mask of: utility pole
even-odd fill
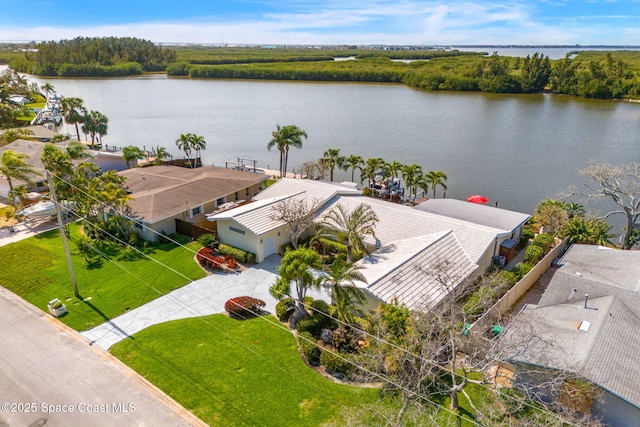
[[[56,214],[57,218],[58,226],[61,236],[64,250],[69,271],[74,294],[76,298],[80,298],[78,290],[74,271],[71,259],[66,235],[60,207],[58,203],[52,178],[50,171],[46,170],[47,181],[49,185],[52,199],[55,205]]]

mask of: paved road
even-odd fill
[[[126,366],[102,350],[90,346],[81,336],[5,289],[0,289],[0,427],[117,426],[204,426],[205,424]]]
[[[131,335],[152,325],[172,320],[203,316],[225,312],[224,303],[231,298],[246,295],[261,299],[267,304],[263,310],[274,314],[277,301],[269,293],[269,288],[275,281],[277,277],[276,271],[281,259],[278,255],[272,255],[261,263],[250,267],[238,274],[214,274],[193,282],[166,295],[82,333],[91,343],[107,350],[113,345]],[[307,295],[329,301],[329,296],[324,292],[314,292],[310,291]]]

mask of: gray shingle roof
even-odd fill
[[[567,369],[587,379],[636,406],[640,408],[640,388],[637,380],[640,376],[640,296],[640,252],[615,250],[586,245],[573,245],[561,260],[562,265],[555,273],[537,306],[527,306],[510,325],[503,339],[504,344],[513,344],[520,340],[525,340],[527,344],[511,355],[511,360],[558,369]],[[587,321],[590,325],[586,331],[579,329],[581,322]],[[585,294],[590,295],[585,309]]]

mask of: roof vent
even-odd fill
[[[580,322],[580,324],[578,328],[581,331],[587,332],[589,329],[591,325],[591,323],[585,320],[585,321]]]
[[[582,277],[582,274],[580,272],[576,272],[576,276],[578,277]]]
[[[588,302],[589,294],[585,294],[584,308],[588,308]]]

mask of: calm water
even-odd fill
[[[295,124],[306,130],[309,136],[302,149],[290,152],[290,166],[321,157],[329,147],[339,147],[343,155],[355,154],[423,165],[424,170],[443,170],[449,175],[447,197],[463,198],[472,194],[482,194],[501,207],[530,213],[541,199],[553,197],[571,185],[582,185],[583,181],[578,171],[591,161],[619,164],[640,160],[640,105],[620,102],[590,101],[561,96],[541,95],[508,96],[474,93],[425,92],[398,85],[308,83],[252,81],[170,79],[160,75],[151,77],[112,79],[49,80],[62,95],[81,97],[88,108],[102,112],[109,117],[109,132],[103,143],[121,146],[131,144],[148,148],[159,144],[179,156],[175,141],[181,133],[193,132],[206,137],[207,148],[203,155],[206,164],[224,165],[224,161],[235,161],[238,156],[258,159],[260,166],[277,169],[279,154],[265,149],[276,124]],[[345,179],[348,173],[339,173],[337,179]]]

